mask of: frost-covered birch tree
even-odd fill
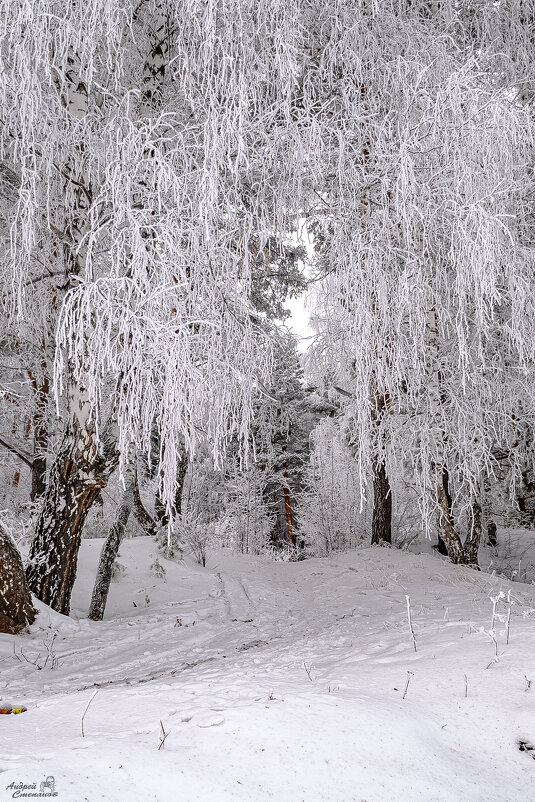
[[[532,115],[524,97],[534,81],[526,49],[533,45],[533,4],[512,2],[503,4],[422,4],[402,6],[398,15],[388,3],[357,16],[349,3],[337,17],[319,18],[317,69],[308,76],[308,104],[315,103],[325,166],[321,208],[329,224],[325,257],[330,271],[318,293],[317,320],[321,331],[315,348],[318,362],[334,373],[351,398],[352,437],[364,487],[377,464],[390,465],[410,453],[419,485],[422,513],[427,524],[437,515],[441,534],[453,562],[474,561],[473,543],[465,549],[451,523],[448,494],[453,485],[455,501],[469,504],[484,473],[492,474],[495,448],[519,446],[521,427],[533,427],[534,275],[533,230],[527,217],[533,189]],[[518,447],[517,469],[525,456]]]
[[[192,452],[200,435],[210,438],[216,459],[225,440],[235,434],[246,440],[252,397],[269,364],[269,352],[249,307],[251,241],[261,244],[273,231],[285,230],[296,176],[279,168],[289,149],[284,133],[295,80],[295,42],[301,33],[296,9],[285,10],[278,2],[221,4],[159,0],[21,4],[6,0],[0,5],[3,65],[0,87],[2,109],[1,156],[18,177],[18,194],[10,222],[10,251],[3,265],[5,285],[20,316],[25,314],[27,266],[38,249],[64,273],[63,292],[56,302],[57,332],[55,384],[61,410],[67,422],[65,438],[52,468],[27,571],[32,588],[41,599],[68,613],[81,528],[90,505],[119,460],[132,447],[149,449],[154,420],[159,425],[162,496],[171,505],[177,472],[177,453],[182,443]]]

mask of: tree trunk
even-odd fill
[[[385,464],[383,460],[375,469],[373,481],[373,493],[374,499],[373,506],[372,529],[372,545],[376,545],[385,543],[391,544],[392,536],[392,498],[390,484]]]
[[[469,532],[464,544],[464,563],[471,566],[479,570],[478,561],[478,552],[481,539],[482,529],[482,508],[479,499],[475,498],[472,505],[472,518]]]
[[[488,473],[486,471],[483,476],[482,488],[484,504],[484,518],[486,525],[486,536],[487,544],[493,547],[497,547],[497,526],[495,521],[492,516],[492,486],[491,479]]]
[[[487,528],[487,540],[488,544],[492,547],[497,547],[497,526],[495,521],[491,519],[488,521]]]
[[[373,496],[372,537],[371,544],[376,545],[385,543],[391,545],[392,537],[392,499],[390,483],[384,458],[380,456],[374,458],[373,467],[374,474],[373,479]],[[375,392],[375,407],[372,413],[372,419],[376,430],[377,446],[381,445],[379,426],[383,417],[388,410],[390,403],[390,396]]]
[[[32,502],[36,501],[44,495],[46,490],[46,458],[42,456],[35,456],[33,462],[31,472],[31,487],[30,498]]]
[[[30,498],[32,502],[39,500],[46,492],[46,472],[47,464],[45,455],[48,445],[48,433],[46,408],[49,392],[49,381],[46,363],[43,359],[43,376],[40,386],[30,371],[28,371],[36,399],[36,411],[33,417],[34,443],[34,455],[31,470],[31,491]]]
[[[166,507],[161,497],[159,489],[157,489],[155,495],[154,512],[155,518],[160,527],[164,528],[169,525],[169,517],[167,513]]]
[[[4,529],[0,526],[0,633],[17,633],[35,621],[36,611],[33,607],[31,596],[20,555],[12,539]]]
[[[135,518],[147,536],[154,537],[156,536],[156,524],[152,517],[148,512],[143,504],[140,493],[137,469],[134,470],[133,491],[133,513]]]
[[[441,508],[444,506],[450,526],[452,532],[454,533],[454,522],[452,512],[452,504],[451,493],[449,487],[449,474],[446,468],[443,468],[441,478],[439,481],[439,486],[437,491],[439,504]],[[447,549],[446,543],[441,534],[443,528],[441,525],[441,521],[440,517],[442,513],[439,513],[438,538],[438,552],[444,556],[449,556],[448,547]],[[443,505],[441,502],[441,494],[444,493],[443,500]],[[440,482],[442,483],[440,488]]]
[[[451,497],[449,489],[449,475],[447,470],[444,466],[439,472],[439,476],[437,490],[438,514],[438,524],[439,542],[441,538],[447,550],[448,555],[454,564],[460,564],[464,563],[464,553],[463,546],[455,530],[451,510]]]
[[[126,477],[126,487],[120,504],[117,510],[115,521],[110,530],[101,551],[98,569],[92,595],[88,617],[93,620],[98,621],[102,620],[107,600],[114,565],[125,530],[127,524],[134,505],[135,468],[130,468]]]
[[[291,545],[295,545],[295,541],[293,532],[292,509],[291,504],[290,493],[289,488],[285,485],[283,488],[284,508],[285,514],[285,524],[288,540]]]
[[[188,454],[184,446],[181,451],[181,459],[177,468],[177,489],[175,495],[175,512],[177,516],[181,516],[182,512],[183,488],[189,462]]]
[[[182,513],[182,504],[183,488],[185,477],[188,467],[189,462],[187,453],[185,447],[181,447],[180,460],[177,465],[177,487],[174,499],[174,512],[178,518]],[[162,501],[159,489],[156,492],[154,509],[156,521],[163,527],[167,527],[170,521],[164,502]]]
[[[50,479],[37,522],[35,535],[31,547],[27,572],[28,583],[34,594],[43,602],[62,614],[69,615],[70,599],[76,575],[77,560],[83,526],[91,505],[100,491],[107,483],[111,474],[117,465],[119,456],[115,446],[115,440],[104,431],[98,444],[94,425],[82,426],[76,419],[70,425],[50,472]]]

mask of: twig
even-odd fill
[[[512,606],[511,591],[510,588],[507,595],[508,611],[507,610],[506,626],[506,644],[509,645],[510,630],[511,610]]]
[[[503,598],[505,598],[505,594],[501,590],[496,597],[490,597],[491,602],[493,607],[492,614],[491,626],[491,630],[495,630],[496,611],[497,607],[497,603]]]
[[[310,681],[313,681],[310,673],[310,669],[307,666],[306,662],[304,662],[303,665]]]
[[[81,731],[82,737],[85,737],[84,726],[84,722],[85,716],[88,710],[91,703],[98,692],[98,688],[92,695],[89,700],[82,716],[81,723]]]
[[[164,748],[165,741],[168,736],[170,733],[165,731],[162,721],[160,719],[161,732],[160,739],[160,743],[158,747],[158,751],[163,748]]]
[[[417,647],[416,640],[411,617],[410,599],[409,595],[406,595],[407,610],[408,620],[409,627],[411,634],[414,650],[416,653]]]
[[[464,674],[465,686],[465,698],[469,697],[468,696],[468,679],[466,674]]]
[[[407,679],[405,688],[402,699],[404,700],[406,697],[408,690],[411,677],[414,676],[414,673],[410,671],[407,671]]]

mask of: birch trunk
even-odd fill
[[[115,440],[108,433],[99,444],[94,426],[88,416],[89,406],[85,391],[80,387],[70,387],[71,399],[81,399],[79,409],[71,410],[67,431],[58,455],[51,469],[49,480],[30,553],[30,561],[27,571],[29,585],[39,599],[63,614],[69,614],[70,599],[76,575],[77,560],[83,526],[91,505],[117,466],[119,459]],[[84,276],[88,251],[83,239],[91,227],[90,210],[93,199],[93,189],[87,176],[76,172],[75,166],[67,161],[62,173],[72,186],[74,199],[65,233],[65,251],[69,276]],[[158,99],[164,77],[168,46],[168,17],[163,3],[158,3],[154,32],[144,67],[143,94],[149,114]],[[81,120],[87,115],[91,99],[81,76],[79,56],[73,52],[70,57],[69,68],[58,85],[63,104],[73,118]]]
[[[106,604],[113,572],[113,566],[118,554],[120,545],[123,538],[126,527],[134,506],[135,469],[130,468],[127,475],[125,491],[117,511],[115,521],[110,530],[101,551],[98,569],[92,595],[88,617],[93,620],[98,621],[103,619]]]
[[[101,489],[106,486],[110,476],[117,465],[119,456],[116,450],[114,438],[109,433],[103,433],[99,444],[94,427],[82,424],[76,419],[70,425],[50,472],[50,478],[36,526],[35,536],[31,546],[27,571],[27,579],[32,592],[43,602],[62,614],[68,615],[70,610],[70,599],[76,575],[77,560],[83,526],[91,506]]]

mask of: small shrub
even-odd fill
[[[160,562],[157,556],[154,561],[150,566],[150,570],[154,575],[158,579],[162,580],[167,581],[166,576],[166,570],[164,566]]]

